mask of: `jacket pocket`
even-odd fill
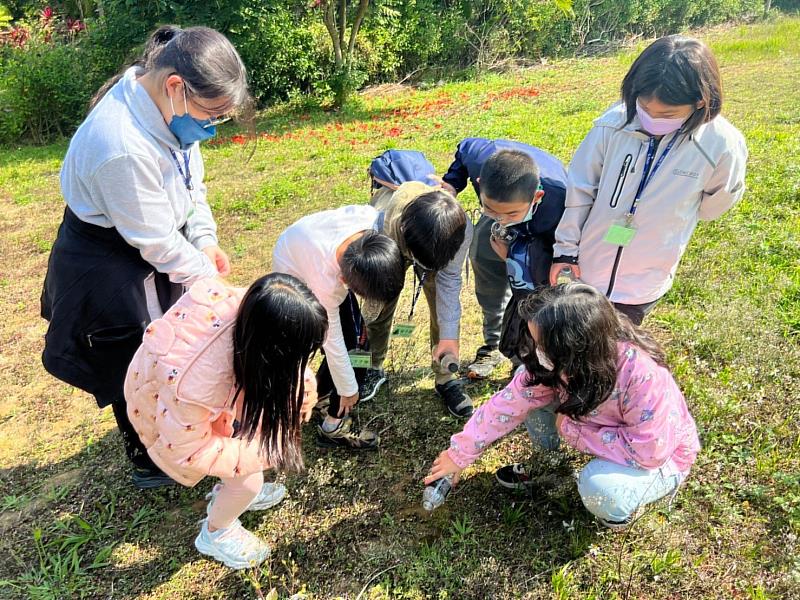
[[[627,175],[633,159],[632,154],[627,154],[624,159],[609,203],[611,208],[616,208],[626,181]]]
[[[87,343],[89,347],[100,351],[111,346],[135,343],[137,347],[141,342],[141,338],[143,330],[140,324],[130,325],[113,326],[94,330],[85,334]]]
[[[88,348],[84,354],[86,363],[98,379],[96,383],[97,389],[93,392],[101,406],[118,401],[122,398],[124,381],[130,362],[141,344],[144,328],[140,325],[122,325],[93,330],[85,333],[85,338]]]

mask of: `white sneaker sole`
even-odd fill
[[[216,547],[206,543],[199,533],[194,543],[198,552],[215,560],[234,570],[241,570],[254,567],[261,564],[269,558],[271,551],[269,547],[255,558],[238,560],[221,554]]]
[[[365,402],[374,399],[378,392],[382,386],[388,379],[384,376],[379,380],[373,388],[371,393],[369,395],[359,398],[359,403]]]

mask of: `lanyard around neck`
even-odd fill
[[[184,160],[184,166],[182,167],[177,155],[171,148],[170,151],[176,167],[180,175],[184,182],[185,188],[190,192],[194,189],[193,187],[192,178],[190,170],[190,152],[181,152]]]
[[[640,202],[643,192],[654,176],[677,139],[681,134],[681,130],[678,130],[668,144],[654,165],[653,162],[657,148],[656,138],[650,136],[642,177],[633,202],[628,214],[629,218],[633,217]]]
[[[412,265],[412,269],[414,274],[414,287],[415,289],[408,318],[408,322],[412,321],[416,305],[421,292],[422,291],[424,282],[426,278],[427,272],[423,271],[419,278],[417,276],[417,271],[416,267]]]

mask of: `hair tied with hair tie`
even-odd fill
[[[181,28],[169,26],[165,26],[160,29],[156,32],[155,38],[157,43],[161,45],[165,45],[174,39],[181,33],[184,31]]]

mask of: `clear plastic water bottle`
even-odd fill
[[[422,505],[425,511],[431,512],[440,506],[444,503],[452,488],[453,475],[449,475],[437,480],[426,487],[423,493],[423,500]]]
[[[440,365],[443,371],[448,371],[451,373],[458,373],[460,366],[457,357],[450,353],[448,353],[443,355],[440,359]]]
[[[556,283],[559,284],[568,283],[576,281],[576,278],[573,271],[571,267],[567,266],[563,266],[560,270],[557,275],[556,279]]]

